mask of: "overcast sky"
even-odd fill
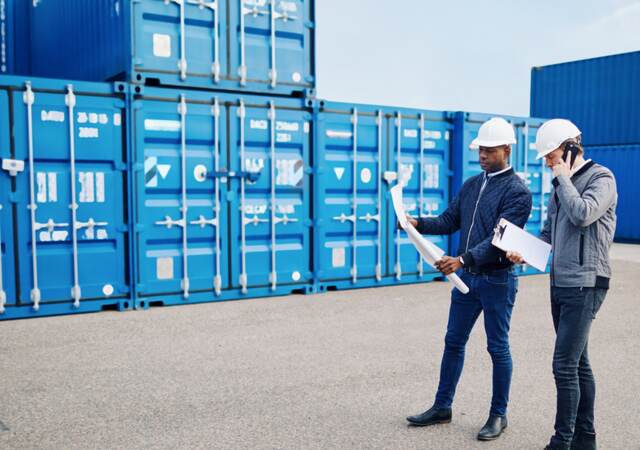
[[[530,67],[604,55],[640,50],[640,0],[475,0],[446,1],[422,0],[317,0],[317,55],[318,97],[331,100],[435,109],[460,110],[520,115],[529,115]]]

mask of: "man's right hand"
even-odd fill
[[[413,227],[417,227],[418,225],[418,221],[410,216],[408,215],[406,215],[406,219]],[[402,225],[401,227],[400,222],[398,222],[397,225],[398,229],[402,230]]]
[[[506,251],[506,256],[508,260],[515,264],[523,264],[526,262],[525,261],[522,256],[518,252],[512,251]]]

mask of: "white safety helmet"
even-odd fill
[[[472,149],[476,149],[480,147],[496,147],[504,145],[509,145],[516,144],[515,132],[513,126],[503,118],[497,117],[493,117],[481,125],[476,138],[471,143],[469,147]]]
[[[541,159],[561,146],[567,139],[575,139],[581,135],[581,131],[571,121],[564,119],[552,119],[542,124],[536,135],[536,145],[537,155],[536,159]]]

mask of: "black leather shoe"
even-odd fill
[[[570,448],[568,444],[551,444],[551,443],[547,445],[544,450],[570,450]]]
[[[452,409],[438,409],[433,407],[428,410],[420,414],[407,417],[406,419],[411,425],[416,426],[426,426],[430,425],[450,423],[452,416]]]
[[[596,433],[576,432],[571,443],[570,450],[597,450],[596,437]]]
[[[505,416],[490,415],[487,421],[478,434],[476,439],[483,441],[488,441],[497,439],[502,433],[507,426],[507,417]]]

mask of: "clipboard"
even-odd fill
[[[496,247],[504,251],[513,251],[517,252],[522,256],[526,263],[541,271],[545,271],[551,250],[551,245],[543,241],[505,219],[501,218],[495,230],[492,244]]]

